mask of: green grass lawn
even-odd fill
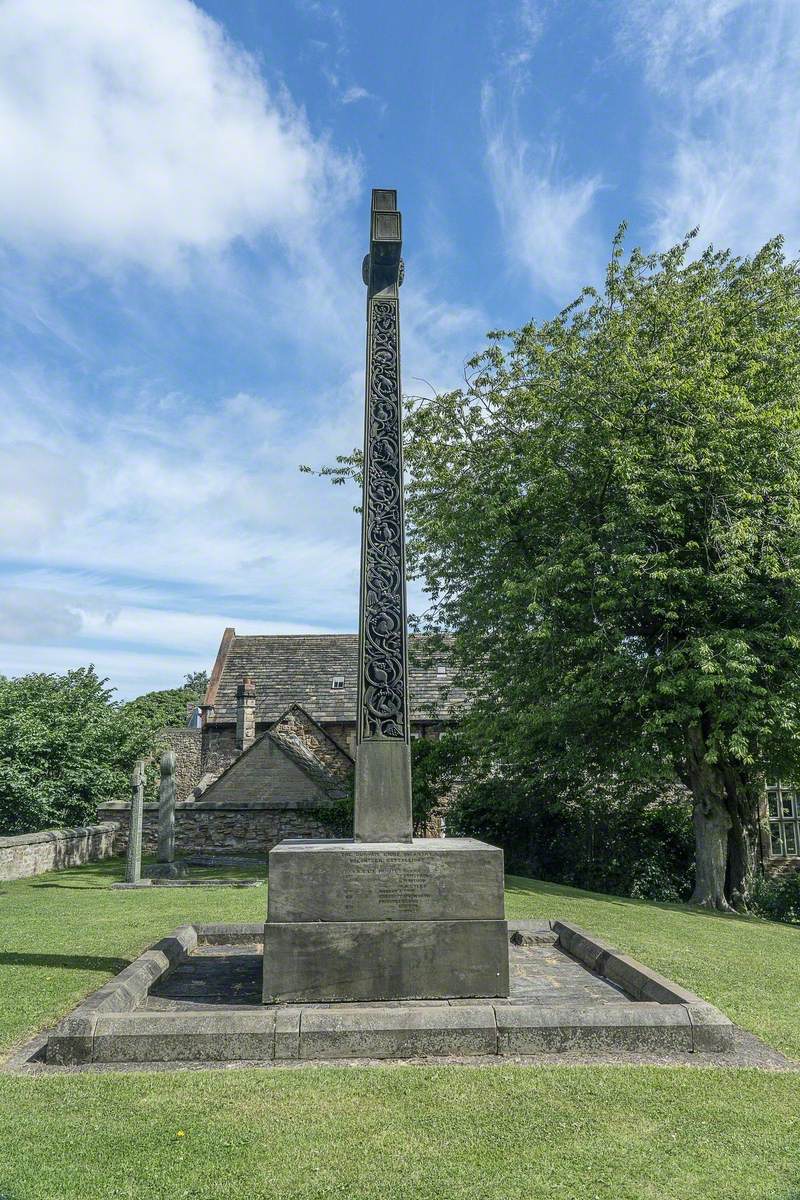
[[[406,1067],[157,1072],[0,1078],[0,1198],[8,1200],[103,1200],[113,1198],[218,1200],[320,1200],[326,1198],[523,1200],[798,1200],[800,1196],[800,1076],[744,1070],[616,1067]],[[266,889],[109,891],[107,884],[122,873],[120,861],[111,862],[0,886],[0,1046],[6,1051],[36,1029],[50,1024],[150,943],[183,921],[262,920]],[[693,989],[785,1053],[800,1057],[800,930],[755,920],[717,917],[680,906],[654,905],[511,877],[506,897],[509,916],[573,919]]]

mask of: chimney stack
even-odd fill
[[[255,685],[253,679],[246,674],[237,688],[236,744],[238,749],[245,750],[252,745],[255,739]]]

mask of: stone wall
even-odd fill
[[[121,852],[116,840],[120,827],[114,820],[106,820],[99,824],[71,829],[48,830],[11,837],[0,838],[0,881],[9,881],[100,860]]]
[[[254,856],[266,855],[271,848],[285,837],[330,837],[330,831],[318,818],[318,806],[286,803],[279,805],[256,802],[226,803],[224,807],[212,802],[201,800],[196,802],[179,802],[176,806],[176,857],[213,853]],[[119,830],[115,839],[115,851],[121,854],[127,847],[129,815],[129,806],[123,802],[105,805],[98,813],[100,817],[118,822]],[[146,853],[156,853],[157,847],[158,805],[147,803],[144,807],[143,832],[143,848]]]
[[[203,730],[184,727],[166,727],[159,732],[157,742],[159,757],[165,750],[173,750],[176,756],[176,776],[177,796],[179,800],[186,799],[200,780],[203,770]]]
[[[800,857],[772,857],[765,860],[764,866],[765,872],[769,877],[779,877],[794,873],[800,872]]]
[[[356,750],[356,728],[354,720],[347,722],[321,722],[322,727],[328,735],[335,742],[354,759]]]
[[[234,725],[209,727],[202,731],[203,740],[202,757],[202,765],[203,773],[217,774],[226,768],[240,753],[236,745],[236,731]],[[256,737],[266,730],[266,726],[257,726]]]

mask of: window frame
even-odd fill
[[[793,858],[800,857],[800,794],[794,785],[776,780],[767,784],[765,790],[767,819],[769,826],[769,838],[770,856],[774,858]]]

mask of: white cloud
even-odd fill
[[[352,631],[356,629],[360,530],[356,492],[299,473],[299,463],[326,464],[361,441],[363,415],[363,290],[360,284],[329,326],[339,341],[319,394],[298,396],[277,384],[271,398],[241,392],[201,406],[182,395],[163,395],[152,385],[136,396],[125,382],[122,398],[107,392],[102,415],[71,392],[66,380],[39,372],[0,375],[1,429],[8,443],[5,509],[26,496],[26,517],[14,534],[14,558],[25,565],[6,568],[5,582],[15,597],[0,609],[0,673],[58,669],[93,660],[124,694],[170,685],[187,670],[211,664],[224,625],[233,624],[243,632]],[[407,392],[456,386],[463,359],[478,347],[488,320],[476,309],[444,303],[420,280],[412,259],[403,291],[404,382]],[[81,489],[69,498],[65,489],[79,481]],[[4,615],[13,633],[2,635]],[[412,608],[422,601],[412,590]]]
[[[115,699],[129,699],[147,691],[179,686],[187,673],[204,668],[205,663],[192,654],[173,649],[170,653],[152,653],[105,648],[80,651],[72,644],[62,646],[42,644],[22,646],[9,642],[0,641],[0,673],[13,677],[34,672],[61,673],[94,663],[100,677],[109,679],[112,687],[118,690]]]
[[[651,143],[659,148],[650,161],[645,194],[653,209],[656,236],[661,244],[672,244],[698,224],[702,241],[731,247],[737,252],[751,251],[779,232],[785,234],[793,253],[800,247],[800,19],[798,0],[675,0],[667,6],[659,0],[641,0],[624,6],[623,47],[642,62],[645,78],[659,99]]]
[[[599,175],[571,178],[562,170],[558,146],[553,141],[534,147],[519,133],[513,114],[505,121],[498,120],[493,90],[487,84],[483,92],[483,123],[486,146],[486,163],[495,203],[503,228],[509,260],[526,270],[534,287],[560,302],[571,299],[576,290],[596,276],[599,268],[601,247],[595,225],[593,207],[596,196],[603,185]]]
[[[32,442],[10,442],[0,447],[0,510],[4,514],[0,526],[0,550],[28,552],[48,538],[59,535],[70,515],[80,510],[85,502],[85,480],[82,471],[70,457],[56,448],[51,449]]]
[[[352,103],[371,97],[371,93],[366,89],[359,85],[352,85],[345,90],[341,97],[341,102],[346,105]]]
[[[109,677],[124,697],[179,684],[186,672],[205,668],[210,672],[224,627],[232,624],[239,634],[308,633],[325,632],[325,627],[312,622],[265,620],[239,614],[236,610],[204,613],[157,607],[158,594],[132,591],[93,579],[91,588],[75,586],[76,579],[53,572],[50,580],[62,588],[41,586],[44,580],[26,579],[26,586],[5,588],[0,595],[0,673],[11,675],[65,670],[94,663],[101,675]],[[149,607],[139,603],[143,595],[154,602]],[[106,607],[110,602],[118,605],[112,611]]]
[[[502,66],[514,79],[517,86],[524,87],[526,81],[527,69],[546,28],[545,0],[519,0],[518,4],[510,11],[508,22],[510,27],[508,31],[507,47],[501,55]]]
[[[157,271],[173,271],[191,251],[216,252],[237,238],[249,238],[267,231],[294,243],[307,231],[318,204],[351,197],[358,175],[352,162],[312,136],[303,114],[280,91],[270,94],[252,59],[228,40],[220,26],[187,0],[6,0],[0,7],[0,236],[12,244],[36,251],[62,248],[90,256],[96,267],[135,262]]]

